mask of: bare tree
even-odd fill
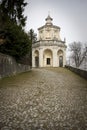
[[[83,43],[79,42],[74,42],[69,45],[69,49],[71,52],[71,57],[70,55],[71,58],[74,62],[76,67],[79,67],[81,65],[85,58],[87,54],[87,44],[84,45],[84,47],[83,47]]]

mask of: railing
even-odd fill
[[[86,70],[82,70],[77,68],[71,67],[73,66],[68,66],[66,65],[65,67],[73,72],[74,72],[80,76],[86,79],[87,79],[87,71]]]
[[[63,41],[58,41],[46,40],[47,41],[43,40],[45,41],[38,41],[31,46],[33,47],[46,46],[55,46],[66,47],[66,46]]]
[[[29,65],[25,65],[17,63],[15,59],[10,56],[0,53],[0,78],[6,77],[14,75],[18,73],[25,72],[30,70],[30,66]]]

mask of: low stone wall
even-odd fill
[[[1,52],[0,55],[0,78],[1,78],[14,75],[18,73],[25,72],[30,70],[30,66],[29,65],[25,65],[17,63],[15,59],[10,56],[2,54]]]
[[[84,78],[87,79],[87,71],[76,68],[69,66],[65,66],[65,67],[79,75]]]

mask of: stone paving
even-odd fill
[[[0,130],[87,130],[87,81],[70,71],[63,68],[44,68],[40,69],[34,69],[30,72],[19,74],[19,75],[8,78],[3,78],[5,79],[0,80]]]

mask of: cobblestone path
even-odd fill
[[[8,78],[3,78],[5,79],[0,80],[0,130],[87,130],[87,81],[84,79],[71,72],[70,71],[63,68],[46,68],[41,69],[35,69],[30,72],[19,74],[19,75]]]

